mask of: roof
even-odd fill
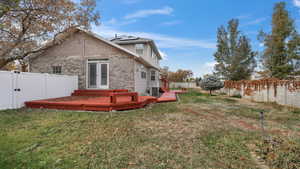
[[[149,43],[156,54],[161,60],[162,58],[162,57],[155,43],[152,39],[144,38],[132,36],[118,36],[110,40],[111,41],[119,45],[134,44]]]
[[[159,70],[160,68],[150,63],[137,54],[125,48],[124,48],[117,44],[105,39],[106,38],[104,38],[100,36],[99,35],[87,30],[79,28],[77,28],[77,29],[90,35],[91,36],[92,36],[102,41],[107,44],[119,49],[133,56],[134,56],[135,59],[148,66]]]
[[[122,51],[132,56],[133,56],[134,59],[140,62],[145,65],[159,70],[160,68],[150,63],[141,57],[137,54],[125,48],[121,47],[121,46],[106,39],[90,31],[80,28],[74,28],[74,30],[70,32],[73,33],[78,32],[80,31],[85,33],[105,43]],[[48,46],[51,42],[47,42],[43,48],[47,48]],[[68,37],[69,36],[61,36],[63,37],[59,39],[61,40]]]

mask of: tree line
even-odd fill
[[[273,11],[271,27],[272,27],[271,32],[259,31],[258,40],[263,44],[264,48],[261,54],[253,50],[250,39],[239,30],[239,19],[234,19],[230,20],[227,27],[223,26],[219,27],[217,33],[217,50],[214,55],[216,62],[214,74],[219,77],[225,80],[242,80],[249,79],[257,67],[258,63],[262,65],[264,71],[268,77],[272,77],[280,79],[284,79],[289,78],[295,75],[300,75],[300,55],[299,51],[300,47],[300,36],[295,27],[295,23],[286,7],[286,2],[280,2],[275,4]]]
[[[169,81],[176,82],[184,82],[195,81],[195,79],[193,77],[193,72],[190,70],[179,69],[176,71],[169,71],[169,68],[167,67],[163,67],[165,68],[161,69],[161,74],[162,78],[168,79]]]

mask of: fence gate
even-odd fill
[[[14,100],[15,100],[14,96],[15,92],[14,89],[15,84],[14,79],[15,74],[12,72],[8,72],[0,71],[0,109],[11,109],[15,107],[15,103]]]
[[[24,102],[28,101],[44,99],[59,97],[68,96],[75,90],[78,89],[78,77],[76,76],[52,75],[48,74],[34,73],[22,72],[18,72],[0,71],[0,110],[7,109],[12,109],[19,108],[24,106]]]

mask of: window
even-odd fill
[[[141,73],[141,77],[142,79],[146,79],[146,72],[142,71]]]
[[[144,53],[144,44],[137,44],[135,45],[136,51],[136,53],[139,55],[143,55]]]
[[[154,58],[155,58],[155,54],[153,50],[151,50],[151,57]]]
[[[154,81],[155,81],[156,77],[156,75],[155,71],[151,71],[151,80]]]
[[[62,67],[60,66],[52,66],[52,73],[55,74],[61,74],[62,72]]]
[[[157,97],[159,96],[159,88],[155,87],[153,87],[152,90],[152,96]]]

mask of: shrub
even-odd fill
[[[206,76],[202,81],[201,79],[200,86],[200,87],[204,90],[210,91],[210,96],[212,93],[212,91],[217,90],[218,90],[224,87],[223,81],[222,83],[219,78],[213,75],[208,75],[210,76]]]

